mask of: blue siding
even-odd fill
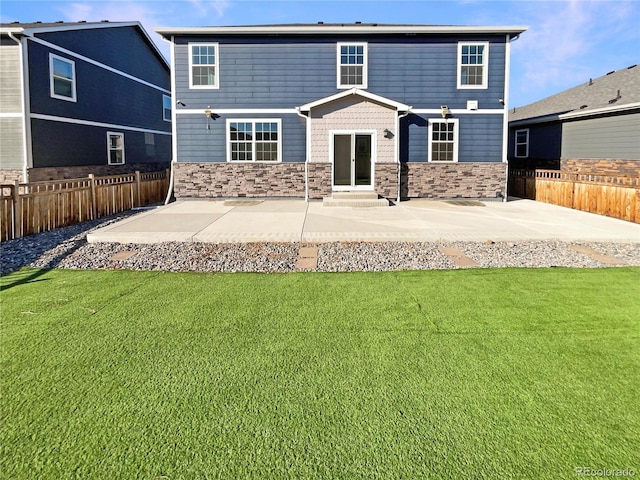
[[[210,105],[220,108],[290,108],[334,94],[339,91],[336,86],[336,44],[341,41],[368,42],[368,91],[411,105],[415,108],[437,108],[444,103],[453,108],[466,108],[466,100],[479,100],[479,108],[500,108],[499,99],[504,97],[505,36],[480,37],[338,37],[260,37],[242,38],[220,37],[176,37],[175,60],[177,96],[190,108],[203,108]],[[457,45],[460,40],[489,41],[489,89],[457,90]],[[219,56],[220,88],[216,90],[189,89],[188,42],[204,42],[219,43]]]
[[[560,121],[543,123],[524,125],[509,128],[509,138],[508,155],[509,159],[516,159],[515,154],[515,131],[520,130],[529,129],[529,154],[527,158],[533,160],[559,160],[561,155],[562,127]],[[524,160],[520,158],[516,160]]]
[[[170,132],[172,124],[163,120],[163,92],[131,80],[91,64],[32,42],[29,45],[29,69],[31,113],[43,114],[158,130]],[[71,102],[50,97],[49,56],[50,52],[75,62],[77,102]]]
[[[282,122],[282,162],[304,162],[306,158],[306,125],[305,120],[294,114],[289,115],[257,114],[245,115],[231,114],[224,117],[209,121],[210,130],[207,130],[207,118],[203,115],[179,115],[177,127],[178,149],[178,157],[179,161],[198,162],[226,162],[226,122],[227,118],[240,119],[279,118]]]
[[[459,123],[458,162],[502,162],[502,115],[491,115],[471,114],[457,116]],[[401,121],[401,143],[400,156],[401,162],[428,162],[428,118],[442,118],[438,115],[419,115],[411,114]]]
[[[108,28],[84,29],[35,34],[37,37],[72,51],[169,90],[170,86],[169,68],[158,56],[154,48],[148,44],[143,34],[135,27],[112,27]]]
[[[146,147],[144,133],[129,131],[32,119],[32,130],[34,167],[84,166],[95,165],[107,165],[107,131],[115,131],[124,133],[125,145],[125,164],[145,163],[170,162],[171,136],[154,134],[155,147]]]

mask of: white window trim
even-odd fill
[[[73,102],[77,102],[76,87],[76,78],[75,61],[69,59],[49,52],[49,66],[50,88],[50,94],[51,98],[53,98]],[[54,58],[71,64],[72,70],[72,97],[55,94],[54,81],[54,65],[53,67]]]
[[[125,156],[125,140],[123,132],[115,132],[107,131],[107,155],[108,165],[123,165],[126,163]],[[110,146],[110,135],[117,135],[121,136],[122,140],[122,163],[113,163],[111,160],[111,156],[110,154],[112,150]]]
[[[203,42],[190,42],[188,45],[189,71],[189,89],[219,89],[220,81],[220,68],[219,47],[219,43]],[[193,85],[193,63],[192,46],[214,46],[215,63],[214,65],[216,69],[215,80],[215,85]]]
[[[459,128],[459,124],[458,119],[445,119],[429,118],[428,121],[428,162],[435,163],[449,164],[458,162]],[[453,161],[440,161],[432,159],[433,128],[433,123],[448,123],[446,124],[454,123]]]
[[[457,89],[487,89],[488,87],[489,52],[489,42],[476,41],[478,42],[470,41],[463,42],[458,42],[457,59]],[[462,47],[479,45],[484,46],[483,61],[483,76],[481,85],[461,85],[462,53]]]
[[[337,84],[337,89],[348,89],[355,88],[368,89],[368,43],[364,42],[338,42],[336,50],[336,62]],[[363,55],[364,59],[363,66],[363,83],[360,85],[352,85],[354,84],[344,85],[341,82],[341,46],[363,46]]]
[[[523,129],[515,130],[514,143],[514,158],[529,158],[529,128]],[[526,146],[525,151],[525,156],[518,155],[518,146],[523,144],[517,141],[518,137],[518,133],[525,132],[526,134],[526,140],[524,144]]]
[[[172,116],[173,106],[171,96],[162,94],[163,100],[162,108],[163,116],[163,120],[167,122],[171,122],[172,120]],[[165,104],[165,99],[168,99],[170,108],[170,113],[168,119],[165,115],[165,107],[164,102]]]
[[[282,163],[282,119],[266,118],[231,118],[226,120],[226,159],[227,163],[238,164],[271,164]],[[252,129],[253,133],[252,146],[252,158],[256,159],[256,153],[255,149],[256,145],[255,134],[255,123],[277,123],[278,129],[277,154],[277,161],[238,160],[232,160],[231,143],[230,123],[252,123],[253,125]]]

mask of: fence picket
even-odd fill
[[[12,239],[117,213],[134,208],[160,202],[164,200],[169,183],[169,170],[156,172],[97,177],[91,173],[87,178],[33,183],[0,185],[0,241]]]
[[[617,218],[633,222],[640,223],[640,178],[623,176],[614,177],[605,175],[589,174],[578,174],[564,171],[548,170],[511,170],[509,174],[509,195],[517,197],[526,198]]]

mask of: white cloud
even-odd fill
[[[605,64],[615,55],[614,45],[626,36],[628,40],[634,35],[637,37],[637,30],[633,24],[638,19],[633,14],[635,7],[630,1],[587,1],[572,0],[565,2],[524,2],[524,15],[531,28],[512,46],[513,68],[523,72],[518,87],[524,93],[547,89],[558,92],[586,81],[590,78],[603,74],[616,67]]]

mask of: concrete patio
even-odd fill
[[[469,202],[457,201],[412,200],[388,207],[326,207],[320,202],[305,202],[301,200],[269,200],[236,199],[232,200],[198,200],[180,201],[152,209],[90,233],[87,238],[89,242],[145,243],[176,242],[240,243],[264,241],[275,242],[393,241],[508,241],[545,240],[640,243],[640,225],[620,220],[529,200]]]

